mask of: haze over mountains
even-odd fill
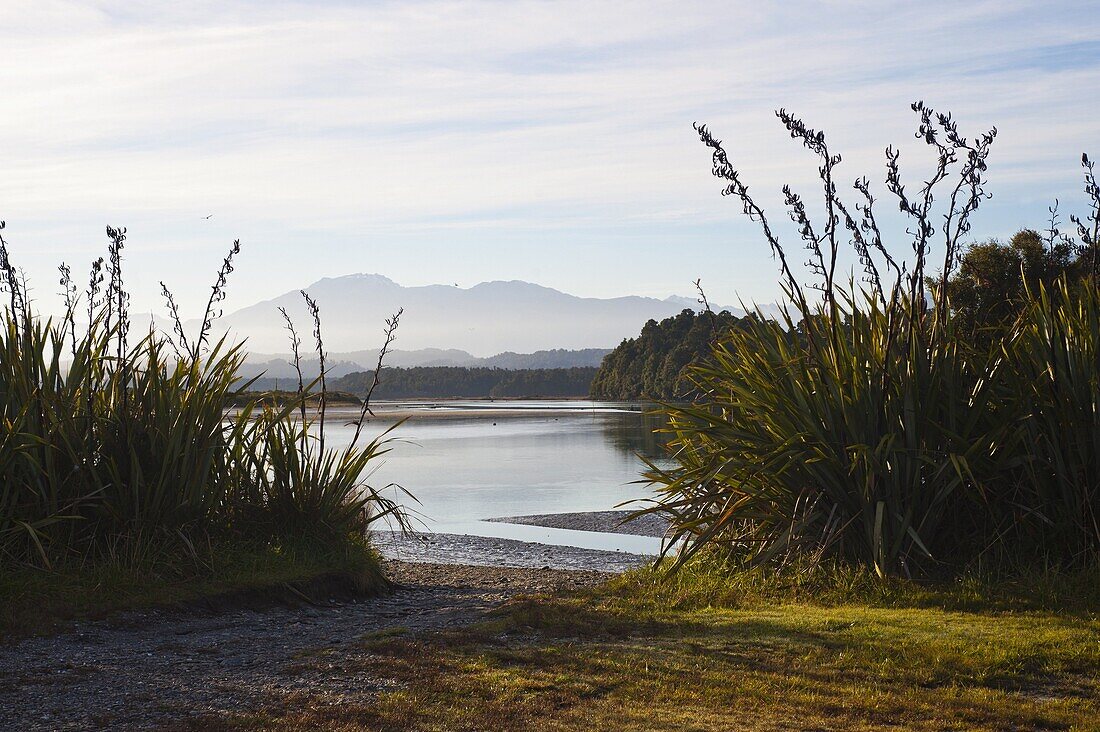
[[[606,350],[639,333],[646,320],[673,316],[687,307],[699,308],[693,298],[673,296],[666,299],[632,296],[605,299],[579,297],[523,281],[488,281],[468,288],[446,285],[404,287],[378,274],[357,274],[319,280],[305,289],[320,304],[326,348],[336,367],[339,361],[371,366],[381,343],[384,319],[404,307],[394,356],[389,365],[496,365],[509,368],[595,365]],[[290,349],[287,332],[277,308],[284,306],[296,324],[308,352],[312,327],[299,292],[293,291],[224,315],[216,324],[216,330],[227,331],[235,338],[247,338],[253,363],[275,360],[283,363]],[[588,352],[570,355],[549,353],[525,360],[520,355],[544,351],[580,351]],[[198,325],[192,322],[184,325],[193,331]],[[724,308],[739,314],[744,310],[730,307]]]
[[[396,349],[388,352],[385,362],[385,367],[480,367],[510,369],[533,369],[566,368],[579,366],[598,367],[610,349],[589,349],[573,350],[559,349],[539,351],[528,354],[505,352],[490,357],[480,358],[458,349],[425,349],[410,351]],[[279,385],[271,381],[277,378],[286,388],[292,386],[288,380],[296,382],[297,373],[290,361],[290,354],[251,354],[239,373],[248,378],[262,375],[266,378],[256,384],[256,388],[274,388]],[[354,372],[373,370],[377,363],[378,349],[344,353],[329,353],[325,373],[335,379]],[[308,354],[303,357],[302,366],[303,375],[311,380],[319,374],[319,365],[315,356]]]

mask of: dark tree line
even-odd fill
[[[1007,243],[994,240],[973,244],[961,251],[956,268],[948,279],[946,293],[963,336],[975,341],[986,342],[1016,318],[1040,284],[1047,285],[1065,277],[1073,293],[1098,271],[1096,246],[1082,246],[1059,232],[1054,211],[1048,231],[1020,230]],[[653,399],[672,400],[692,398],[690,386],[684,377],[686,367],[709,355],[713,341],[747,320],[726,312],[716,313],[686,309],[678,315],[658,322],[650,319],[638,337],[625,340],[604,359],[593,380],[590,394],[594,399],[619,400]],[[942,278],[928,278],[928,287],[935,292],[941,285]]]
[[[670,400],[690,397],[690,388],[683,378],[686,367],[709,354],[714,340],[754,316],[739,318],[726,311],[715,313],[708,311],[697,313],[689,308],[679,314],[661,321],[649,320],[638,337],[625,340],[605,358],[592,383],[591,396],[596,399],[619,400],[653,399]]]
[[[475,367],[412,367],[385,369],[373,394],[374,399],[449,398],[587,397],[597,369],[592,367],[537,369],[506,369]],[[333,381],[333,388],[362,396],[366,394],[373,382],[373,372],[354,372]]]
[[[1020,230],[1006,243],[995,240],[972,244],[961,257],[958,269],[948,280],[946,291],[950,305],[965,336],[983,342],[988,341],[1017,317],[1040,285],[1049,286],[1062,277],[1068,281],[1070,293],[1078,293],[1086,281],[1095,277],[1097,260],[1096,247],[1079,245],[1059,232],[1055,222],[1045,234],[1031,229]],[[940,279],[929,281],[931,288],[939,288]]]

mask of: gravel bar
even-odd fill
[[[669,519],[656,514],[648,514],[630,521],[625,520],[635,511],[627,510],[613,510],[609,511],[544,514],[491,518],[486,521],[595,532],[625,534],[663,538],[669,529]]]
[[[386,557],[404,561],[523,568],[593,571],[611,573],[620,573],[652,562],[654,557],[623,552],[599,550],[488,537],[435,533],[420,533],[409,535],[379,531],[372,538],[372,543]]]

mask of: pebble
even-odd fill
[[[404,561],[446,564],[463,564],[499,567],[540,569],[548,567],[555,570],[587,570],[618,573],[652,562],[654,557],[623,552],[544,544],[499,538],[436,533],[405,535],[395,532],[377,532],[371,540],[384,556]]]

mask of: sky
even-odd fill
[[[1041,227],[1056,197],[1064,214],[1086,212],[1079,163],[1082,151],[1100,158],[1100,17],[1091,3],[825,1],[677,2],[451,2],[69,2],[4,0],[0,5],[0,214],[14,263],[25,269],[43,310],[57,301],[56,265],[65,260],[79,273],[106,247],[105,225],[127,226],[126,273],[136,311],[161,310],[159,280],[175,291],[187,318],[199,314],[222,256],[236,237],[243,244],[225,306],[238,308],[329,276],[376,271],[404,285],[522,279],[588,297],[689,294],[700,277],[712,302],[769,302],[779,297],[775,264],[759,231],[721,191],[691,123],[708,122],[775,223],[786,221],[779,187],[789,182],[817,209],[816,160],[786,135],[773,112],[783,106],[821,130],[844,159],[837,173],[843,188],[865,173],[877,187],[895,251],[904,254],[909,242],[882,185],[884,147],[899,146],[904,177],[915,188],[933,160],[914,134],[913,100],[951,112],[971,137],[996,124],[999,134],[990,159],[990,199],[974,219],[973,240],[1009,236],[1021,227]],[[798,248],[794,229],[779,226],[783,240]]]

